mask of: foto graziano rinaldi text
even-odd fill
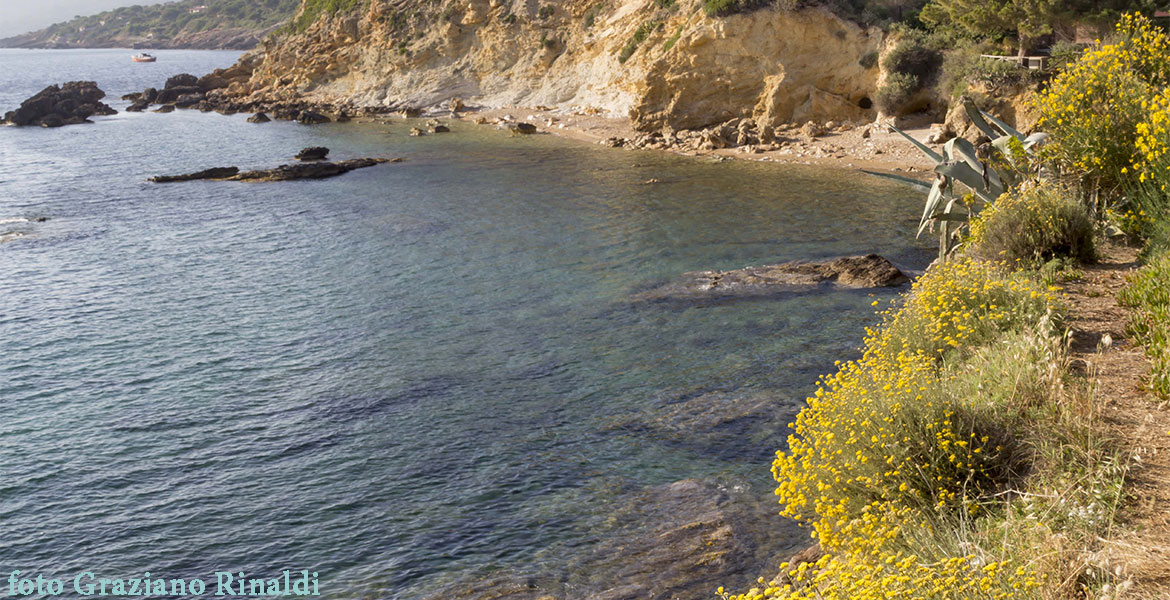
[[[216,571],[211,578],[173,578],[153,576],[147,571],[140,577],[107,577],[91,571],[81,571],[70,579],[55,578],[12,570],[7,581],[7,595],[16,597],[31,596],[43,597],[67,594],[88,597],[119,597],[198,596],[245,597],[276,596],[319,596],[318,572],[285,570],[273,577],[250,576],[244,572]]]

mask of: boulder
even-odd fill
[[[432,129],[432,133],[445,133],[451,131],[447,126],[443,125],[435,125]]]
[[[175,75],[167,79],[164,88],[167,89],[171,89],[181,87],[196,87],[199,83],[199,78],[193,75],[184,73],[182,74]]]
[[[115,110],[99,101],[106,95],[93,82],[85,81],[73,81],[60,86],[54,85],[47,87],[32,97],[24,101],[19,108],[6,114],[4,119],[13,125],[20,126],[38,125],[50,127],[87,122],[87,118],[94,115],[105,115],[118,114]]]
[[[312,111],[307,110],[300,113],[296,119],[297,122],[304,125],[311,125],[322,124],[331,122],[330,118],[322,114]]]
[[[171,104],[164,104],[159,108],[154,110],[153,112],[158,113],[170,113],[175,111],[175,105]]]
[[[128,112],[142,112],[148,109],[150,105],[146,100],[140,98],[124,110]]]
[[[247,122],[252,123],[267,123],[272,120],[263,112],[258,112],[253,115],[247,119]]]
[[[635,299],[641,301],[694,300],[707,298],[748,297],[768,296],[779,293],[804,291],[823,284],[830,284],[850,288],[867,288],[899,286],[909,282],[909,277],[886,259],[875,254],[815,262],[798,261],[724,272],[706,271],[686,273],[678,280],[636,295]]]
[[[822,126],[812,121],[808,121],[801,128],[801,135],[808,139],[813,139],[825,135],[826,129]]]
[[[508,124],[508,129],[514,134],[530,135],[538,132],[537,127],[532,124],[524,122],[519,122],[515,123]]]
[[[415,127],[410,130],[409,135],[413,137],[421,137],[427,135],[422,129]]]
[[[463,100],[457,97],[452,97],[448,104],[448,108],[451,113],[457,113],[463,110],[466,106]]]
[[[199,104],[205,100],[202,94],[185,94],[176,99],[173,103],[176,108],[189,108]]]
[[[297,109],[289,107],[278,107],[272,111],[272,117],[277,120],[295,120],[300,116],[300,111]]]
[[[325,147],[308,147],[301,150],[294,158],[303,161],[318,161],[323,160],[329,155],[329,149]]]

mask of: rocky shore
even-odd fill
[[[93,81],[73,81],[60,86],[52,85],[23,102],[19,108],[6,113],[0,123],[16,126],[37,126],[52,128],[76,124],[89,123],[89,117],[96,115],[102,116],[117,114],[114,109],[100,101],[107,95]]]

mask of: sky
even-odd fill
[[[55,23],[68,20],[78,15],[89,15],[124,6],[157,4],[167,0],[0,0],[0,38],[7,37],[41,29]]]

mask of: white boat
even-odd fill
[[[157,58],[155,56],[145,53],[141,53],[131,57],[134,62],[140,62],[144,63],[151,62],[156,62]]]

